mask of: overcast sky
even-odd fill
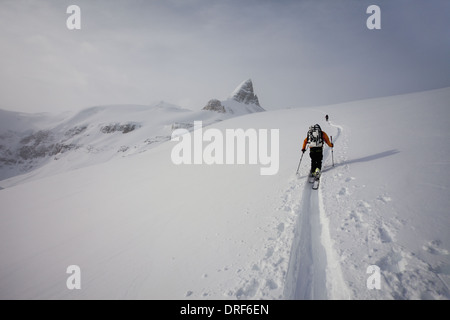
[[[225,99],[242,81],[251,78],[262,106],[268,110],[281,108],[320,105],[446,87],[450,86],[450,0],[440,0],[193,0],[0,0],[0,109],[30,112],[56,112],[107,104],[148,104],[162,100],[195,110],[202,108],[210,98]],[[73,3],[81,8],[81,30],[68,30],[66,8]],[[381,30],[368,30],[366,8],[374,3],[381,8]]]

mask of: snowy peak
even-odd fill
[[[231,96],[232,99],[238,102],[246,104],[253,104],[260,107],[259,101],[257,96],[256,96],[254,92],[252,80],[248,79],[240,84],[233,92]]]
[[[223,101],[216,99],[211,99],[203,109],[204,110],[212,111],[220,113],[227,113],[229,114],[240,115],[249,113],[265,111],[260,105],[257,95],[254,92],[253,84],[251,79],[248,79],[240,84],[232,93],[228,99]]]

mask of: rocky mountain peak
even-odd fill
[[[248,104],[252,104],[256,105],[260,107],[259,101],[257,96],[254,92],[252,80],[248,79],[240,84],[233,92],[231,96],[233,100],[234,100],[241,103]]]
[[[251,79],[248,79],[240,84],[231,94],[227,100],[221,101],[217,99],[211,99],[203,109],[204,110],[212,111],[221,113],[232,114],[242,114],[265,111],[260,105],[258,98],[254,92],[253,84]]]

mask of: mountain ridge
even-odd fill
[[[56,114],[41,113],[37,114],[29,114],[4,110],[0,110],[0,181],[22,174],[39,175],[35,170],[50,165],[55,173],[65,170],[71,167],[77,168],[94,163],[99,163],[117,157],[123,157],[142,152],[171,139],[172,131],[178,128],[186,128],[193,131],[193,121],[202,121],[203,125],[207,126],[213,123],[249,113],[261,111],[252,104],[232,100],[223,102],[223,112],[212,112],[205,110],[193,111],[162,101],[147,105],[125,104],[98,106],[92,106],[81,110]],[[55,162],[69,162],[73,164],[56,165]]]

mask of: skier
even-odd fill
[[[329,117],[328,114],[325,116],[326,121],[328,122]]]
[[[317,123],[316,125],[310,127],[305,140],[304,141],[303,146],[301,151],[305,153],[307,144],[309,144],[310,150],[311,165],[310,176],[315,176],[317,179],[320,175],[322,165],[323,153],[323,141],[325,141],[328,146],[332,148],[334,144],[330,142],[328,135],[323,131],[322,131],[320,127]]]

